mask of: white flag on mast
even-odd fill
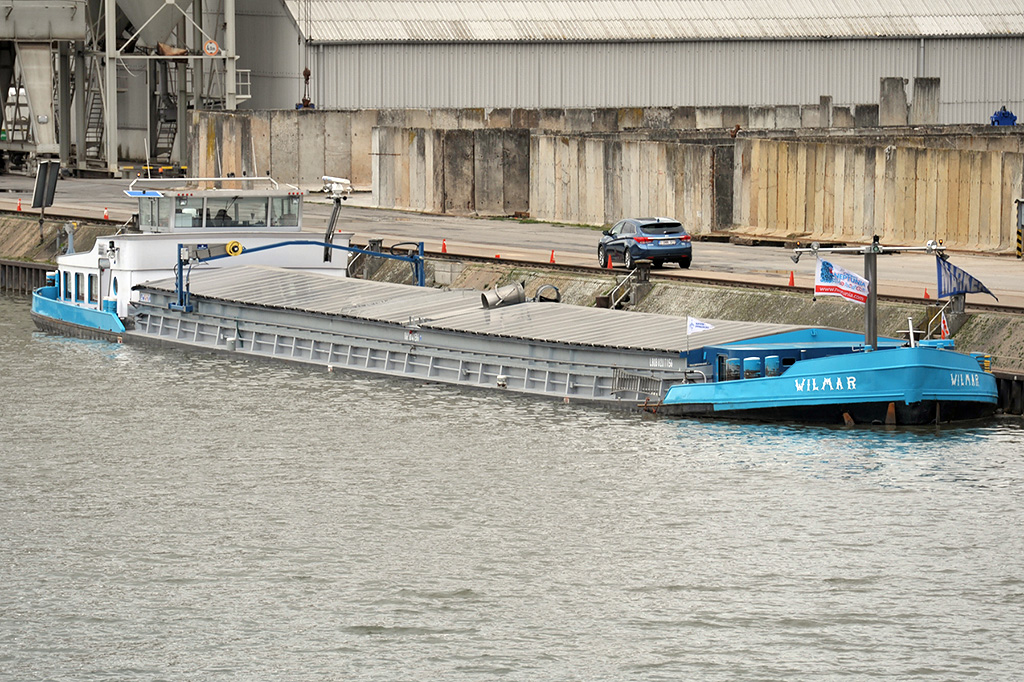
[[[848,300],[863,304],[867,301],[870,284],[868,280],[839,266],[819,258],[817,263],[814,295],[831,295],[840,296]]]
[[[688,316],[687,319],[687,335],[713,329],[715,326],[695,318]]]

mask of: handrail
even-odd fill
[[[941,322],[942,314],[946,312],[946,309],[950,307],[953,302],[951,297],[938,311],[935,315],[930,318],[928,322],[928,327],[924,338],[930,339],[933,338],[933,334],[936,328],[937,327],[941,328]]]
[[[629,291],[624,288],[629,284],[637,277],[637,269],[635,269],[630,272],[613,288],[609,294],[610,306],[612,308],[616,308],[627,296]],[[616,294],[621,288],[622,290],[616,298]]]
[[[203,257],[196,257],[188,245],[182,243],[178,243],[178,261],[175,268],[177,302],[169,305],[171,309],[186,313],[194,311],[190,301],[189,281],[184,272],[185,267],[197,263],[202,263],[249,254],[272,249],[300,245],[317,246],[359,254],[382,257],[393,260],[408,262],[412,265],[413,275],[420,287],[425,287],[424,247],[422,242],[415,243],[418,248],[407,256],[369,251],[358,247],[337,245],[332,243],[309,240],[289,240],[281,242],[245,249],[237,242],[232,242],[226,245],[225,253]],[[232,253],[230,248],[234,244],[238,250]]]
[[[268,182],[272,184],[274,190],[279,189],[279,185],[274,179],[269,176],[255,176],[225,177],[195,177],[173,178],[149,178],[137,177],[132,180],[129,185],[129,189],[133,188],[136,182],[149,183],[166,183],[175,182],[181,184],[186,184],[195,182]]]

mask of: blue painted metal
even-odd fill
[[[193,312],[193,307],[189,301],[189,293],[187,281],[184,276],[184,269],[189,263],[187,256],[187,250],[184,244],[178,243],[178,262],[175,267],[175,272],[177,299],[176,303],[169,304],[169,309],[185,312]],[[198,260],[202,263],[202,258]]]
[[[728,343],[700,347],[689,350],[686,356],[689,365],[712,364],[713,379],[717,381],[724,380],[724,370],[733,360],[741,365],[746,359],[756,357],[767,367],[767,357],[775,357],[775,367],[787,367],[798,361],[864,351],[864,335],[856,333],[822,328],[807,328],[779,334],[759,337]],[[880,349],[896,348],[905,344],[903,340],[883,337],[877,341]]]
[[[32,311],[40,315],[56,320],[94,329],[111,332],[125,332],[124,325],[117,315],[105,310],[100,310],[61,300],[57,298],[57,286],[43,286],[33,292]]]
[[[1000,110],[996,111],[990,118],[991,124],[994,126],[1012,126],[1016,124],[1017,118],[1013,113],[1007,110],[1004,105]]]
[[[935,402],[944,404],[973,403],[995,406],[998,398],[994,375],[983,370],[978,361],[968,355],[940,348],[917,346],[813,358],[795,362],[779,376],[699,384],[681,384],[670,387],[662,404],[669,409],[673,406],[703,406],[702,412],[740,414],[746,411],[783,411],[829,405],[884,404],[893,403],[908,405]]]

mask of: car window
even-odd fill
[[[685,230],[680,223],[676,222],[668,223],[648,224],[643,227],[643,232],[647,234],[659,235],[672,234],[686,234]]]
[[[625,236],[635,234],[636,230],[634,225],[630,223],[623,224],[621,233]]]
[[[610,231],[611,234],[617,236],[621,231],[625,221],[620,221],[614,225]]]

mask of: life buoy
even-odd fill
[[[235,256],[239,255],[243,252],[244,248],[239,241],[230,241],[226,246],[226,253],[230,256]]]

